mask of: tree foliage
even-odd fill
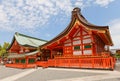
[[[115,56],[116,58],[120,58],[120,50],[117,50]]]
[[[7,55],[7,50],[6,50],[9,46],[10,44],[6,42],[5,41],[2,47],[0,44],[0,57],[6,57]]]
[[[116,59],[117,58],[120,58],[120,54],[115,54]]]

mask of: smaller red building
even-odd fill
[[[38,58],[37,59],[37,55],[39,55],[40,51],[39,53],[38,47],[43,44],[47,42],[47,41],[39,39],[25,35],[21,34],[16,32],[14,36],[11,44],[9,48],[8,49],[9,54],[8,59],[8,63],[6,65],[7,67],[22,68],[29,68],[34,67],[36,66],[36,62]]]

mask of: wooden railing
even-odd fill
[[[48,67],[48,61],[37,61],[36,64],[38,66],[40,66],[44,68]]]
[[[113,69],[114,67],[114,65],[111,60],[113,59],[111,58],[67,58],[65,59],[55,59],[54,61],[54,65],[57,67],[69,67],[82,68],[98,68],[109,69]]]
[[[25,64],[5,64],[6,67],[19,68],[25,68],[26,67]]]
[[[113,57],[78,57],[80,58],[76,57],[68,57],[70,58],[66,57],[67,58],[63,57],[59,57],[59,58],[50,59],[47,61],[43,61],[36,63],[40,66],[45,67],[53,66],[51,67],[69,67],[74,68],[72,67],[77,68],[91,68],[106,69],[112,69],[113,71],[115,63],[115,58]]]
[[[35,62],[34,64],[5,64],[6,67],[19,68],[23,68],[21,69],[28,68],[35,68],[36,66]]]

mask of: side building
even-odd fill
[[[36,38],[21,34],[17,32],[16,32],[10,45],[8,49],[7,48],[8,52],[8,63],[4,66],[8,67],[21,68],[27,68],[36,67],[36,62],[39,58],[38,59],[39,52],[40,54],[38,47],[41,45],[45,44],[47,41],[40,39]]]
[[[110,35],[109,28],[108,26],[100,26],[94,25],[88,22],[81,13],[81,10],[78,8],[74,8],[72,12],[71,22],[70,23],[65,30],[58,35],[50,41],[40,46],[41,54],[41,59],[45,59],[36,63],[40,66],[46,67],[50,66],[55,67],[67,67],[84,68],[93,68],[110,69],[114,69],[115,60],[114,58],[110,56],[109,46],[112,46],[113,44],[112,40]],[[45,57],[42,57],[43,56]]]

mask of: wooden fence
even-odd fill
[[[36,66],[35,62],[34,64],[5,64],[6,67],[17,68],[22,68],[20,69],[29,68],[35,68]]]
[[[38,67],[39,66],[46,67],[61,67],[76,68],[91,68],[95,69],[93,68],[104,69],[109,69],[113,70],[115,65],[115,58],[113,57],[85,57],[79,58],[73,57],[65,58],[67,57],[62,58],[64,57],[60,58],[62,57],[58,58],[50,59],[47,61],[41,61],[37,62]]]

